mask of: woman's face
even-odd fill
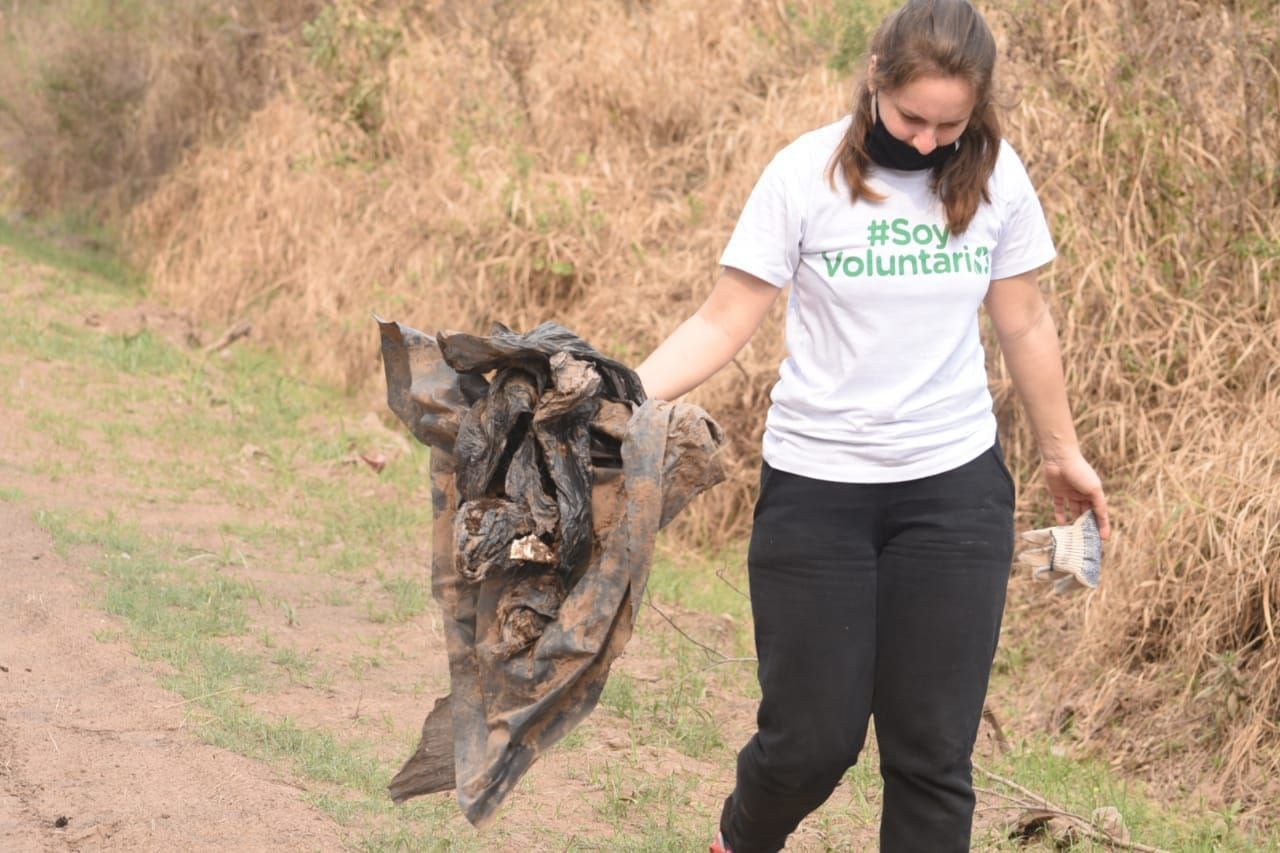
[[[972,85],[964,79],[952,77],[927,76],[916,79],[893,90],[882,89],[875,93],[880,117],[888,131],[896,138],[911,145],[922,155],[930,154],[936,147],[951,144],[964,132],[976,103],[976,94]]]

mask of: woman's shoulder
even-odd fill
[[[991,181],[994,187],[1009,186],[1020,187],[1024,185],[1030,185],[1030,179],[1024,161],[1009,140],[1002,138],[1000,142],[996,160],[992,174]]]
[[[847,115],[838,120],[800,135],[777,152],[771,164],[772,168],[782,168],[792,172],[825,171],[828,162],[842,141],[852,118]]]

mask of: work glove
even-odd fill
[[[1103,549],[1095,515],[1092,510],[1088,510],[1070,524],[1024,532],[1021,537],[1027,544],[1018,556],[1019,561],[1030,566],[1034,579],[1054,582],[1054,592],[1061,594],[1087,589],[1096,589],[1099,583]]]

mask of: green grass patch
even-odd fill
[[[116,238],[84,217],[50,218],[35,222],[19,222],[0,216],[0,244],[10,248],[31,261],[47,265],[61,271],[78,274],[69,281],[76,286],[125,292],[140,296],[143,279],[140,273],[122,261],[116,247]]]
[[[344,743],[327,732],[303,726],[288,718],[270,720],[242,706],[224,708],[205,725],[205,738],[212,744],[258,758],[286,760],[307,778],[344,787],[365,795],[385,796],[385,784],[389,777],[384,766],[368,754],[368,745]]]
[[[663,646],[663,655],[673,663],[658,680],[652,683],[639,681],[616,670],[606,683],[599,704],[627,720],[635,743],[674,748],[691,757],[701,759],[724,758],[728,753],[707,694],[708,662],[702,653],[682,640]]]
[[[210,697],[213,701],[202,701],[201,705],[214,712],[201,728],[202,736],[213,745],[262,760],[285,765],[319,786],[306,797],[340,824],[360,830],[357,846],[365,850],[480,849],[449,840],[443,848],[421,843],[431,839],[458,838],[459,813],[449,797],[435,795],[396,807],[386,794],[385,786],[397,768],[373,756],[371,743],[347,741],[322,730],[301,725],[289,718],[269,719],[231,698]]]
[[[1088,819],[1097,808],[1114,807],[1120,812],[1135,841],[1169,850],[1194,852],[1277,850],[1277,842],[1249,838],[1238,820],[1238,809],[1212,810],[1203,802],[1194,810],[1179,809],[1161,805],[1142,783],[1122,776],[1103,761],[1054,755],[1053,743],[1046,738],[1022,743],[1010,754],[995,760],[978,760],[978,764],[996,775],[1017,783],[1068,811]],[[1017,791],[980,771],[975,771],[974,780],[977,785],[1017,797]],[[987,846],[1013,849],[1017,846],[997,830],[983,841]],[[1098,842],[1084,841],[1070,848],[1080,851],[1112,849]],[[1018,815],[1018,808],[1010,807],[1008,815],[1010,821]]]
[[[410,621],[425,611],[430,600],[430,590],[424,574],[422,579],[401,576],[381,578],[382,589],[391,597],[389,607],[385,609],[376,607],[370,602],[369,620],[380,623],[384,622],[401,623]]]
[[[714,826],[714,817],[700,812],[694,805],[690,795],[699,785],[699,779],[677,774],[657,775],[634,759],[606,760],[588,767],[587,780],[603,795],[594,805],[595,813],[614,828],[615,834],[608,849],[640,853],[699,849],[706,846]]]
[[[81,436],[82,424],[74,420],[49,411],[35,411],[28,414],[28,424],[40,433],[48,438],[59,448],[77,453],[82,452],[87,448]]]
[[[745,549],[742,547],[711,555],[697,552],[676,552],[669,546],[664,545],[655,556],[650,572],[648,591],[662,600],[674,603],[683,608],[706,613],[723,614],[744,622],[750,618],[750,602],[748,596]]]
[[[312,665],[306,654],[278,647],[265,658],[228,648],[221,640],[244,636],[250,628],[246,604],[264,605],[263,598],[254,585],[218,574],[215,559],[189,563],[173,559],[178,550],[170,544],[151,540],[112,514],[100,519],[73,518],[63,513],[43,512],[37,516],[62,554],[86,545],[101,552],[91,563],[105,581],[104,608],[125,621],[125,634],[142,657],[169,665],[160,682],[203,713],[196,729],[207,743],[251,757],[285,765],[327,790],[313,800],[341,823],[373,826],[362,843],[366,849],[436,849],[429,846],[400,847],[440,836],[443,823],[457,818],[456,808],[442,808],[438,797],[403,809],[394,807],[384,789],[396,767],[374,756],[372,743],[344,740],[327,731],[305,726],[289,718],[273,718],[251,708],[247,696],[271,690],[281,671],[290,683],[305,676]],[[388,580],[387,587],[402,600],[400,614],[417,605],[421,594],[409,592],[409,585]],[[382,665],[377,655],[357,655],[351,665],[366,672]],[[103,642],[117,639],[117,632],[102,635]]]
[[[731,630],[721,633],[710,646],[726,657],[754,656],[754,646],[744,544],[736,548],[727,549],[717,554],[674,552],[666,546],[660,548],[653,562],[646,591],[659,608],[670,602],[683,610],[727,617]],[[644,615],[645,621],[661,617],[651,611]]]
[[[894,0],[836,0],[806,17],[792,11],[796,26],[808,39],[820,55],[826,55],[829,67],[843,74],[850,74],[862,71],[855,65],[865,55],[876,29],[885,16],[899,4]]]
[[[3,349],[21,354],[27,358],[75,365],[75,373],[66,377],[68,387],[83,387],[118,382],[118,374],[155,378],[179,373],[190,366],[192,357],[146,329],[134,334],[109,334],[89,326],[75,325],[62,320],[44,321],[19,311],[0,313],[0,334],[3,338]],[[109,298],[89,301],[82,306],[97,305],[106,310],[110,309]],[[171,391],[153,386],[147,389],[144,399]],[[114,398],[120,392],[114,391],[109,395]],[[139,389],[131,389],[135,396]]]
[[[174,548],[149,542],[137,530],[110,513],[104,519],[72,518],[60,513],[38,512],[37,520],[53,538],[57,549],[65,555],[73,546],[92,546],[100,552],[90,564],[105,579],[104,609],[126,621],[129,637],[138,653],[146,659],[167,662],[174,670],[170,686],[185,696],[224,690],[260,691],[267,688],[257,658],[228,648],[218,639],[242,636],[249,626],[244,604],[249,599],[261,604],[261,596],[252,585],[173,560],[170,555]]]

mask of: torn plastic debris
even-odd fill
[[[718,426],[697,406],[647,400],[633,371],[602,355],[560,325],[545,323],[524,336],[498,324],[488,338],[442,331],[434,337],[379,318],[389,406],[421,441],[432,446],[433,551],[431,587],[443,613],[452,689],[426,716],[418,749],[388,786],[394,801],[455,788],[463,813],[476,826],[485,824],[534,760],[591,713],[613,663],[630,637],[644,591],[656,533],[697,495],[725,478],[716,452],[724,440]]]

